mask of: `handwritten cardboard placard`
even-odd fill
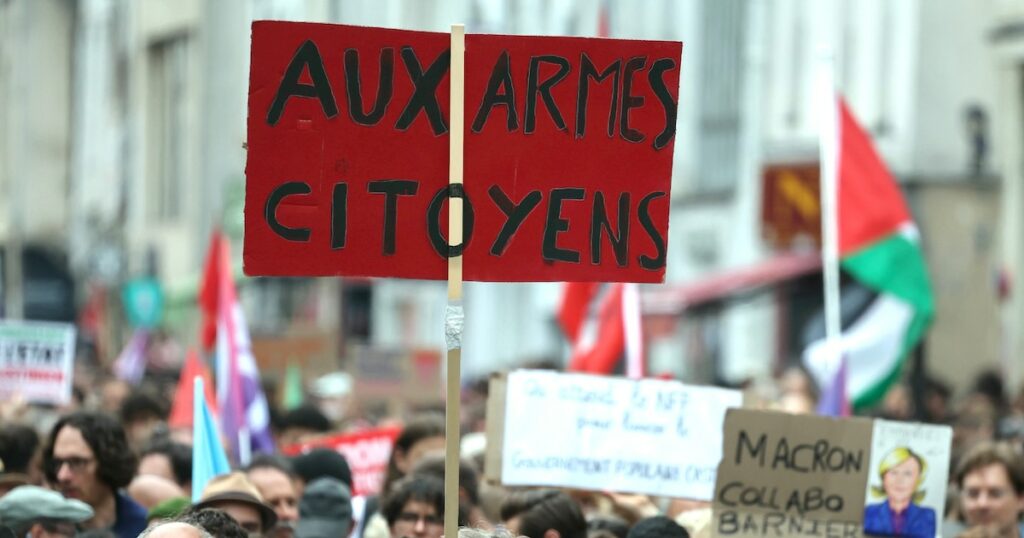
[[[864,492],[871,448],[872,422],[866,419],[835,420],[827,418],[731,408],[726,415],[722,460],[718,472],[713,503],[715,536],[744,537],[822,536],[851,537],[862,536],[861,525],[864,507]]]
[[[706,500],[712,497],[717,465],[721,456],[722,426],[726,408],[742,405],[742,395],[737,391],[708,387],[689,386],[678,382],[649,379],[641,380],[540,371],[516,371],[508,374],[505,389],[504,428],[501,455],[501,481],[507,485],[541,485],[640,493]]]
[[[315,448],[330,448],[344,455],[352,471],[353,495],[360,496],[380,494],[394,442],[401,430],[397,428],[378,428],[351,433],[335,434],[319,437],[300,443],[283,447],[282,453],[291,456],[307,452]]]
[[[0,401],[6,401],[19,396],[31,402],[61,405],[70,403],[75,353],[75,327],[69,324],[41,322],[0,321]]]
[[[362,27],[269,21],[253,23],[250,77],[244,259],[245,273],[252,275],[350,275],[445,279],[447,256],[463,253],[466,279],[488,281],[663,281],[666,260],[670,186],[682,44],[677,42],[485,35],[466,35],[465,68],[465,187],[448,186],[449,34]],[[464,243],[449,249],[446,241],[448,197],[464,198]]]

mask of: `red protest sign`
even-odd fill
[[[285,455],[292,456],[306,452],[315,448],[330,448],[344,455],[352,471],[353,487],[353,495],[374,495],[380,493],[393,445],[401,430],[400,428],[380,428],[351,433],[324,436],[300,443],[283,447],[282,451]]]
[[[545,281],[560,280],[660,282],[664,275],[681,43],[578,38],[466,35],[464,189],[448,187],[449,35],[445,34],[333,25],[263,21],[254,23],[250,82],[244,263],[250,275],[350,275],[445,279],[447,255],[464,254],[465,279],[489,281]],[[446,244],[448,196],[465,198],[464,243],[452,252]]]

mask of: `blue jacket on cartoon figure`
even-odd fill
[[[865,510],[864,527],[865,533],[886,536],[902,536],[918,538],[933,538],[936,534],[936,517],[933,509],[921,507],[911,502],[904,511],[902,528],[898,534],[894,528],[893,513],[886,499],[879,503],[868,505]]]

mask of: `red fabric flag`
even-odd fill
[[[219,266],[224,245],[224,238],[218,229],[212,232],[204,267],[204,272],[198,295],[198,301],[202,316],[202,320],[200,328],[200,339],[201,349],[205,351],[211,350],[216,342],[218,305],[219,301]]]
[[[559,315],[560,321],[567,317],[572,320],[576,320],[576,314],[580,316],[571,333],[563,321],[563,325],[572,345],[572,352],[568,370],[573,371],[600,374],[612,374],[623,358],[625,350],[625,332],[623,310],[623,284],[594,284],[586,288],[576,283],[567,284],[566,297]],[[580,301],[584,302],[581,310],[579,305]],[[584,297],[584,293],[589,290],[590,294]]]
[[[213,392],[213,385],[208,368],[200,360],[195,350],[189,350],[180,374],[179,382],[176,389],[168,424],[169,428],[191,428],[193,424],[193,408],[194,400],[193,389],[195,376],[201,376],[204,381],[204,390],[207,403],[212,413],[217,414],[216,399]]]
[[[842,97],[838,97],[839,105],[839,130],[838,195],[839,255],[843,257],[883,237],[894,233],[904,224],[911,221],[910,213],[898,185],[874,149],[870,138],[857,122]]]
[[[569,282],[564,285],[562,302],[557,315],[559,324],[571,343],[576,342],[587,316],[591,300],[596,295],[601,283],[589,282]]]

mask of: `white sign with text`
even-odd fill
[[[633,380],[623,378],[525,370],[508,373],[501,481],[507,485],[545,485],[605,491],[630,492],[703,500],[712,500],[717,468],[722,453],[723,423],[727,407],[741,407],[743,397],[739,391],[687,385],[678,382],[651,379]]]
[[[71,324],[40,322],[0,321],[0,400],[4,401],[17,397],[33,402],[62,405],[70,402],[75,351],[75,327]]]

